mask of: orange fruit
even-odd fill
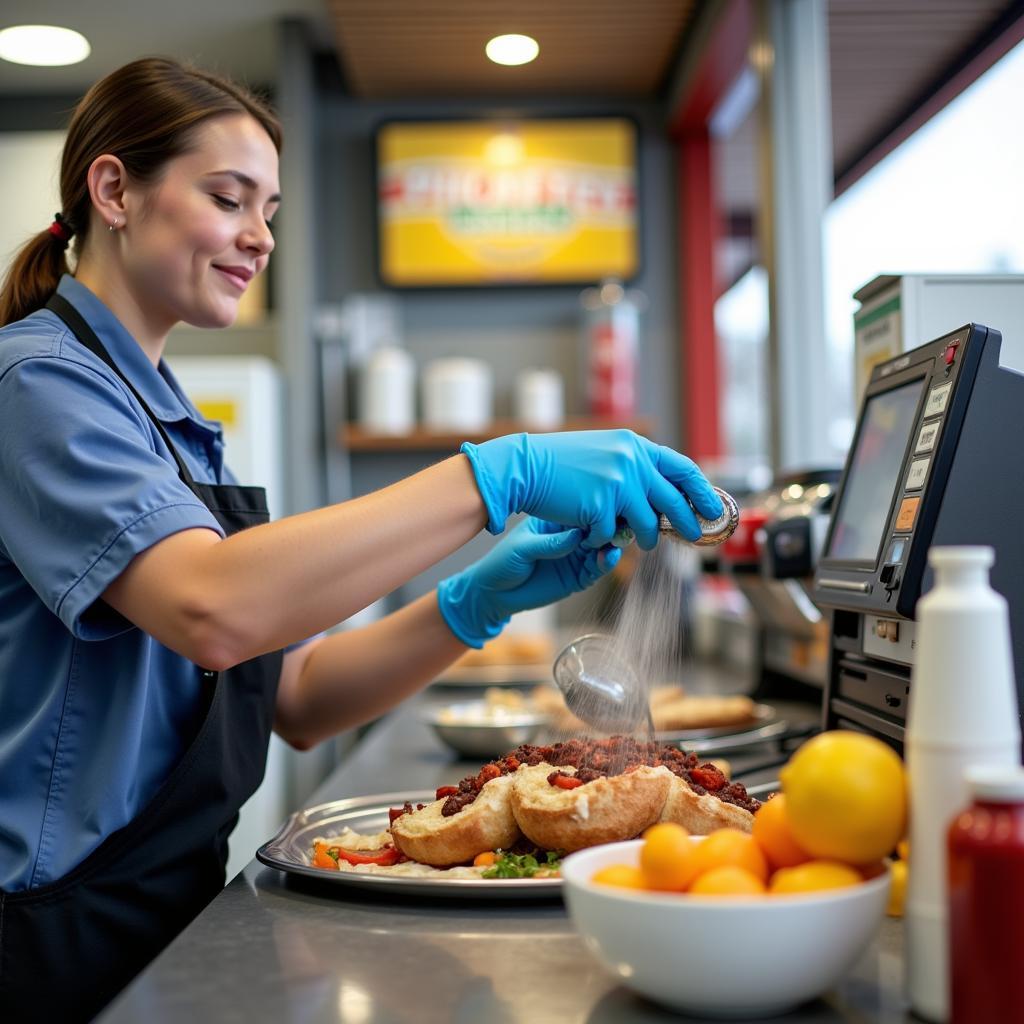
[[[907,814],[906,787],[902,761],[892,748],[875,737],[851,731],[837,730],[820,734],[801,746],[780,773],[787,818],[796,842],[816,858],[862,864],[876,861],[890,854],[904,834]]]
[[[690,865],[696,846],[690,839],[689,833],[683,826],[665,821],[650,827],[644,834],[644,840],[640,851],[639,862],[647,887],[660,890],[683,891],[693,877]]]
[[[736,896],[763,895],[767,892],[764,881],[746,869],[732,865],[724,865],[705,872],[694,881],[689,890],[690,895],[709,896]]]
[[[769,893],[775,895],[811,892],[845,887],[862,884],[863,879],[859,872],[849,865],[827,860],[815,860],[793,867],[780,869],[773,874],[768,886]]]
[[[754,818],[752,834],[766,856],[772,868],[792,867],[812,859],[812,856],[799,845],[793,835],[786,811],[786,799],[784,794],[779,793],[761,805]]]
[[[763,882],[768,878],[769,868],[763,852],[752,836],[736,829],[726,828],[712,832],[696,845],[690,859],[691,878],[697,878],[704,873],[713,869],[726,866],[742,868]]]
[[[641,890],[646,889],[644,877],[638,866],[616,864],[603,867],[594,873],[590,880],[595,883],[608,886]]]

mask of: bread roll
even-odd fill
[[[509,848],[520,838],[520,831],[511,810],[510,799],[513,776],[507,775],[492,779],[484,784],[475,800],[456,813],[446,817],[441,812],[446,799],[437,800],[416,811],[399,816],[391,825],[391,833],[397,848],[412,860],[437,867],[447,867],[468,862],[481,852]]]
[[[531,842],[544,849],[569,852],[600,844],[633,838],[658,819],[668,793],[672,775],[667,768],[641,767],[622,775],[601,777],[572,789],[563,789],[548,782],[548,777],[556,771],[575,776],[576,768],[558,768],[544,762],[535,766],[520,768],[512,778],[511,807],[518,826]]]
[[[705,835],[717,829],[731,827],[747,832],[751,832],[754,818],[752,813],[734,804],[728,803],[710,793],[698,794],[682,778],[673,775],[666,799],[662,808],[659,820],[678,823],[695,835]]]
[[[652,706],[652,715],[656,730],[660,732],[667,732],[720,727],[745,724],[754,718],[754,703],[751,698],[741,695],[720,696],[716,695],[695,695],[677,697]]]

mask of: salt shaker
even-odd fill
[[[688,497],[684,495],[685,500],[692,508],[700,530],[700,536],[691,543],[700,546],[712,546],[720,544],[729,539],[735,531],[739,522],[739,508],[735,499],[723,489],[717,486],[712,486],[723,504],[723,513],[717,518],[711,521],[701,515]],[[635,540],[635,534],[628,525],[622,525],[613,537],[611,543],[617,547],[626,547]],[[659,534],[677,541],[685,540],[675,529],[666,515],[660,513],[658,525]]]
[[[995,559],[990,547],[934,547],[927,555],[935,576],[935,585],[917,604],[916,658],[912,669],[905,747],[909,787],[911,828],[905,920],[908,994],[915,1013],[933,1022],[948,1021],[950,999],[946,844],[948,823],[968,802],[965,768],[977,764],[1015,766],[1019,764],[1021,740],[1006,600],[989,586],[988,571]]]

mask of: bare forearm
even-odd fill
[[[173,536],[138,557],[104,595],[117,610],[170,647],[212,668],[224,667],[299,640],[330,627],[398,587],[472,538],[485,525],[486,513],[467,458],[461,454],[370,495],[244,531],[221,541],[211,531],[195,530]]]
[[[439,612],[435,593],[431,593],[370,626],[329,636],[313,650],[296,681],[279,693],[275,729],[296,746],[308,747],[340,731],[373,720],[422,687],[467,649],[450,631]]]

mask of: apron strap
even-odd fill
[[[162,424],[136,389],[119,368],[96,334],[72,303],[60,295],[55,293],[46,304],[46,308],[58,316],[71,330],[79,342],[106,363],[129,389],[141,406],[169,449],[177,465],[180,478],[198,497],[198,489],[192,476]]]

